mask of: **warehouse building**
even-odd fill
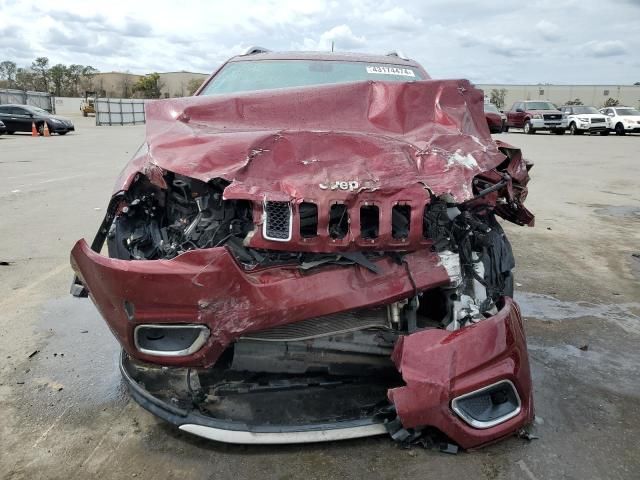
[[[640,85],[557,85],[549,84],[527,85],[489,84],[478,84],[477,87],[483,90],[488,102],[491,97],[491,92],[504,90],[504,108],[508,110],[514,102],[524,100],[548,100],[560,106],[570,101],[580,100],[582,104],[601,108],[609,98],[619,101],[619,105],[640,107]]]

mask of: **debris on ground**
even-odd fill
[[[588,344],[584,344],[579,347],[578,346],[579,350],[584,351],[588,351],[589,347],[589,345]]]
[[[29,354],[28,357],[28,358],[32,358],[40,352],[39,350],[35,350]]]

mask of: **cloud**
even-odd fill
[[[11,2],[0,0],[0,50],[0,60],[12,60],[27,67],[36,56],[48,56],[51,64],[88,63],[104,71],[127,69],[134,73],[187,70],[210,72],[231,56],[251,45],[259,45],[275,50],[330,50],[333,40],[337,50],[376,53],[399,50],[423,64],[434,78],[469,78],[476,83],[528,82],[601,83],[632,83],[640,79],[640,68],[635,53],[640,50],[640,37],[636,36],[639,0],[618,1],[615,8],[604,8],[594,0],[590,2],[543,0],[532,2],[479,2],[475,0],[459,0],[453,4],[448,0],[296,0],[234,0],[230,2],[205,2],[194,0],[167,2],[148,0],[100,2],[22,0]]]
[[[610,40],[606,41],[592,41],[585,43],[582,47],[586,54],[597,58],[606,57],[619,56],[628,53],[627,48],[623,42],[618,40]]]
[[[334,41],[336,49],[344,50],[359,49],[366,45],[366,40],[364,36],[358,36],[354,34],[349,26],[343,24],[334,27],[329,30],[322,33],[317,44],[317,50],[330,50],[332,43]]]
[[[369,24],[389,30],[404,32],[424,27],[423,21],[418,15],[409,13],[402,7],[396,6],[386,10],[380,11],[374,9],[367,15],[363,19],[365,23]]]
[[[560,28],[554,23],[550,22],[546,20],[540,20],[535,26],[535,28],[542,38],[548,41],[556,41],[563,37],[562,36]]]

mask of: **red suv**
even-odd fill
[[[563,114],[553,103],[546,101],[520,101],[513,104],[510,110],[506,112],[507,118],[507,125],[511,128],[522,128],[526,134],[534,134],[538,131],[549,131],[559,135],[564,134],[567,128],[567,119]]]
[[[520,225],[533,225],[533,216],[525,207],[529,165],[518,148],[492,140],[483,113],[483,93],[466,80],[431,80],[420,65],[397,54],[382,56],[336,53],[275,53],[254,49],[225,63],[193,97],[159,100],[146,104],[146,140],[118,178],[102,224],[91,245],[81,239],[71,251],[71,263],[77,275],[71,290],[75,296],[90,296],[123,348],[120,368],[135,401],[188,433],[231,443],[285,443],[322,441],[386,434],[405,444],[419,441],[437,430],[463,448],[479,446],[515,433],[533,419],[531,377],[520,309],[512,299],[514,256],[497,216]],[[109,255],[100,254],[106,242]]]

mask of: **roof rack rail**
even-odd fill
[[[245,50],[242,55],[251,55],[261,53],[265,53],[270,52],[270,50],[263,47],[257,46],[251,46]]]
[[[403,60],[410,60],[409,58],[400,51],[395,51],[395,50],[387,53],[386,56],[391,56],[399,58]]]

